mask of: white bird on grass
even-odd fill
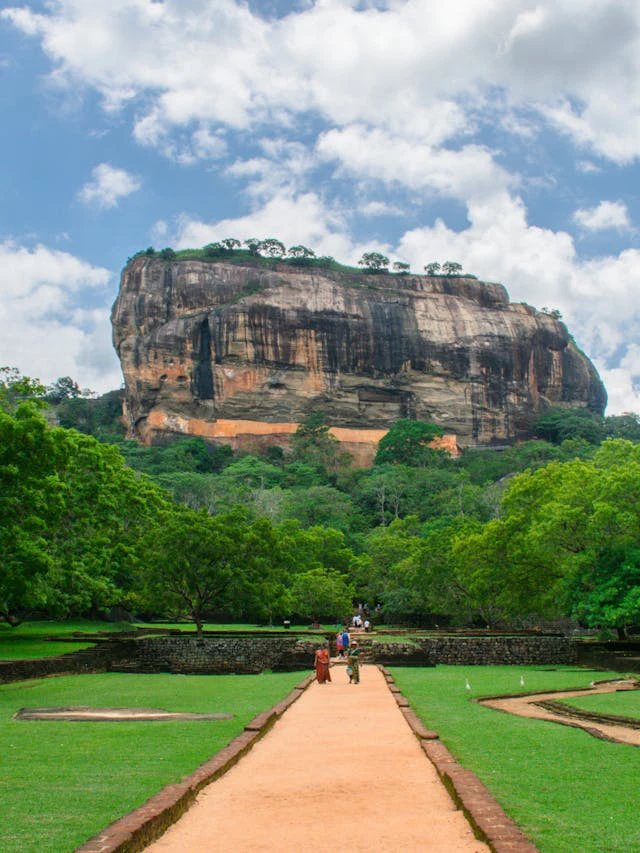
[[[466,679],[466,689],[469,690],[471,689],[471,687],[469,683],[468,679]]]
[[[525,685],[525,680],[523,675],[521,675],[520,678],[520,683],[521,687],[524,687]]]

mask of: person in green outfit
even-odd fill
[[[348,650],[347,663],[347,673],[349,677],[349,683],[360,684],[359,665],[359,650],[357,642],[353,642]]]

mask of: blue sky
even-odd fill
[[[513,300],[560,310],[579,346],[594,360],[609,391],[609,413],[640,410],[640,5],[634,0],[455,0],[359,0],[233,2],[226,0],[50,0],[19,5],[0,1],[0,362],[48,383],[65,374],[97,392],[119,387],[122,379],[110,339],[109,312],[127,256],[146,246],[184,248],[226,237],[277,237],[288,245],[301,243],[352,264],[366,251],[380,250],[420,272],[428,261],[456,260],[479,277],[504,283]]]

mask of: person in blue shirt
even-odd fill
[[[347,629],[345,628],[342,634],[343,654],[348,655],[349,648],[350,644],[350,637]]]

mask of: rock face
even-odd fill
[[[165,260],[138,255],[123,270],[119,295],[112,310],[113,336],[125,379],[125,414],[132,434],[149,443],[167,433],[200,435],[236,445],[282,443],[311,412],[323,411],[335,434],[362,463],[391,424],[401,417],[435,422],[464,445],[502,442],[527,435],[537,414],[548,405],[580,406],[602,413],[606,403],[606,392],[591,362],[575,347],[563,323],[524,304],[511,304],[504,286],[467,277],[433,277],[406,275],[354,274],[288,266],[191,260]]]

